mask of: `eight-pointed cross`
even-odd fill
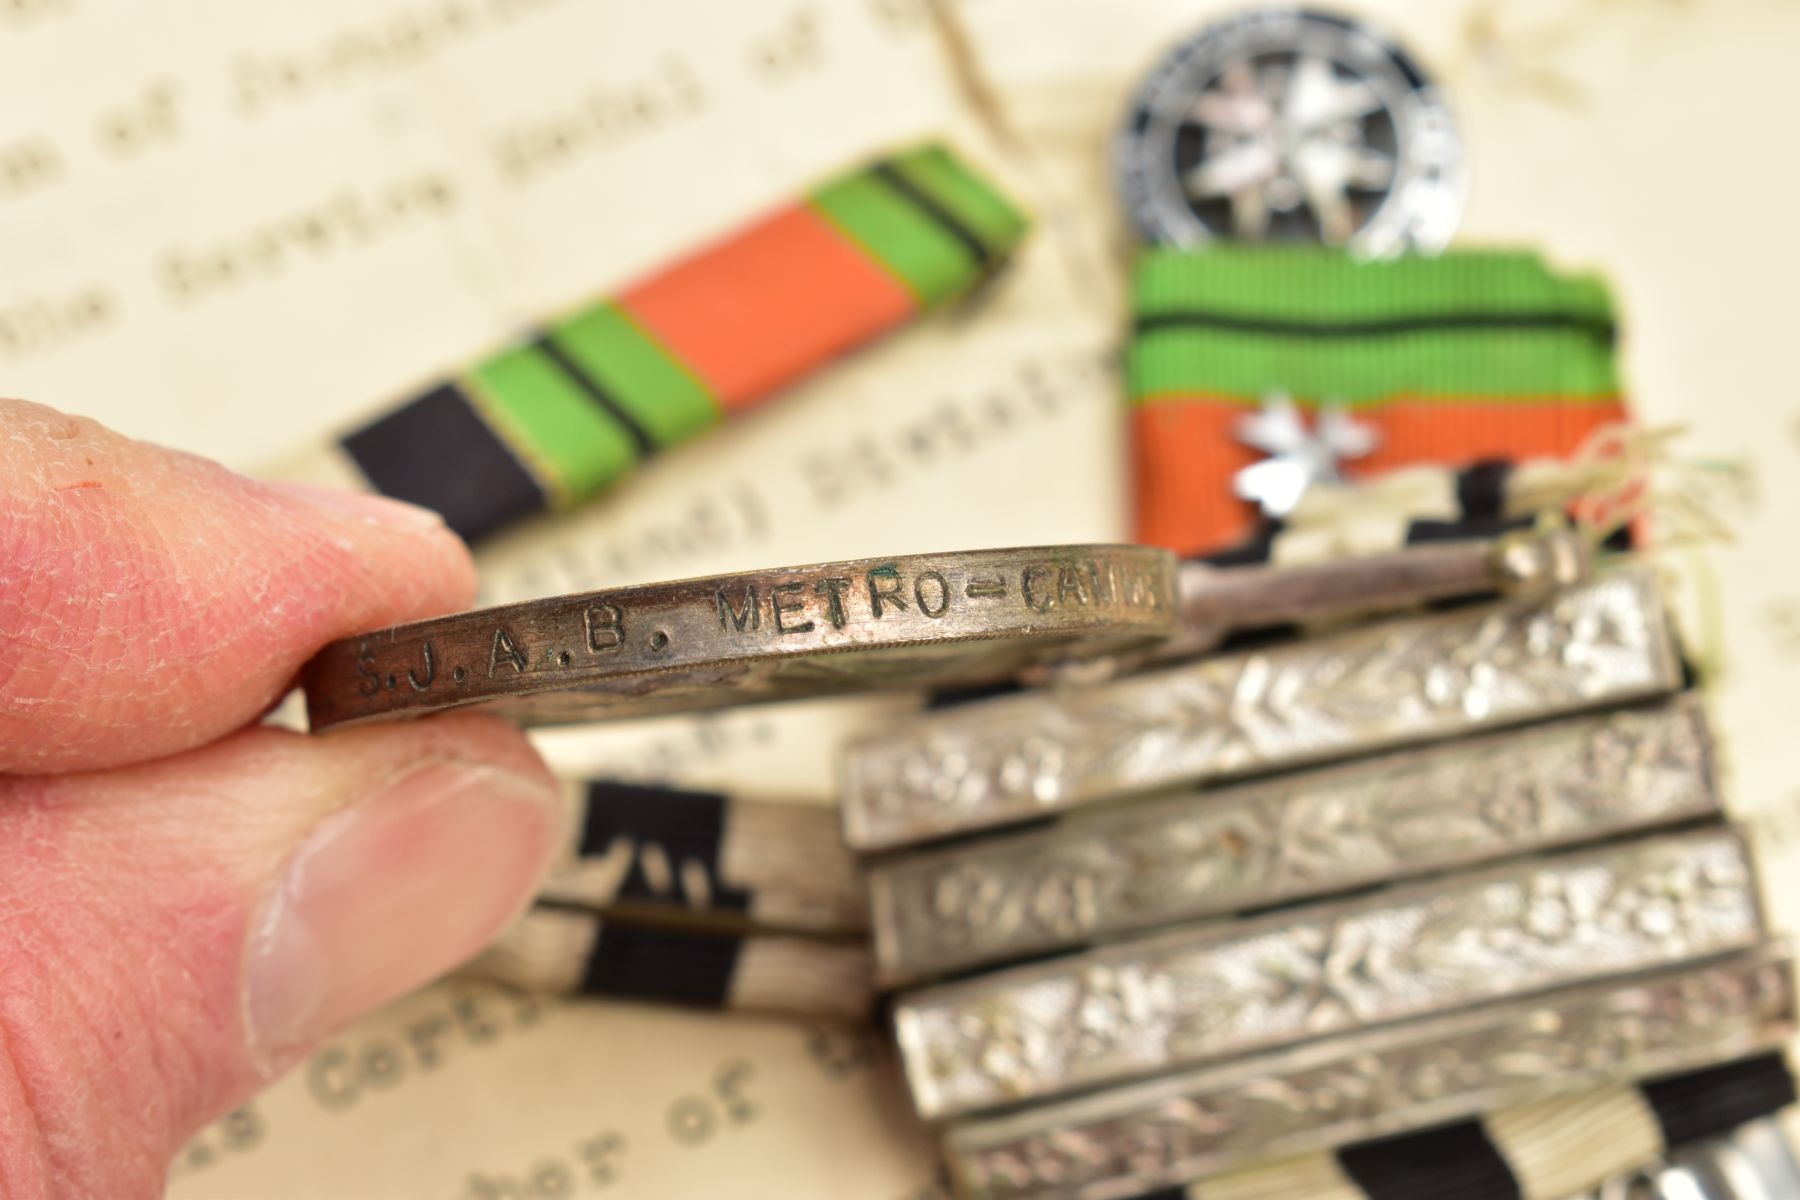
[[[1240,60],[1226,66],[1217,85],[1198,96],[1190,118],[1209,131],[1209,152],[1182,181],[1189,194],[1200,199],[1227,197],[1231,204],[1234,235],[1253,241],[1266,235],[1271,213],[1291,211],[1305,204],[1315,217],[1323,242],[1343,245],[1356,231],[1358,220],[1349,197],[1351,189],[1383,189],[1392,184],[1396,167],[1392,156],[1366,144],[1362,119],[1383,106],[1369,83],[1341,78],[1328,60],[1308,53],[1293,64],[1253,64]]]

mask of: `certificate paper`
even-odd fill
[[[303,5],[202,0],[0,0],[0,387],[250,471],[272,469],[543,317],[604,293],[853,163],[914,139],[943,136],[1032,209],[1039,227],[1011,271],[982,293],[828,369],[764,409],[678,450],[583,509],[522,527],[482,549],[484,591],[495,601],[686,575],[850,556],[1125,537],[1124,433],[1116,361],[1127,246],[1105,172],[1109,136],[1140,71],[1220,6],[1159,0],[822,0],[587,5],[573,0],[321,0]],[[1560,266],[1605,270],[1626,316],[1625,373],[1646,422],[1687,424],[1685,479],[1738,537],[1728,545],[1662,554],[1686,610],[1690,649],[1718,672],[1711,698],[1728,754],[1728,802],[1758,833],[1778,924],[1800,927],[1800,799],[1787,746],[1799,671],[1800,361],[1790,323],[1800,307],[1800,239],[1790,209],[1800,170],[1777,150],[1800,93],[1784,51],[1800,34],[1800,11],[1784,5],[1388,3],[1360,6],[1404,39],[1449,91],[1472,151],[1473,189],[1462,241],[1536,244]],[[434,1200],[923,1200],[936,1195],[928,1137],[909,1116],[890,1058],[873,1032],[596,1002],[563,1003],[454,979],[401,1001],[341,1036],[250,1106],[203,1132],[174,1167],[177,1200],[418,1197]],[[892,695],[544,733],[540,742],[560,769],[752,789],[800,802],[830,804],[832,742],[913,703]]]

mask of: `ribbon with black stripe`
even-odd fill
[[[1303,410],[1338,406],[1379,437],[1373,454],[1341,465],[1347,478],[1357,480],[1424,463],[1456,469],[1484,461],[1567,458],[1596,430],[1626,418],[1615,362],[1616,320],[1608,290],[1596,277],[1554,273],[1535,255],[1516,252],[1460,252],[1368,262],[1326,248],[1294,246],[1219,246],[1197,251],[1162,249],[1147,252],[1135,269],[1128,374],[1138,540],[1194,555],[1211,555],[1268,531],[1251,505],[1234,495],[1233,478],[1260,455],[1238,439],[1238,424],[1273,395],[1289,396]]]
[[[603,904],[671,905],[683,909],[701,906],[707,911],[741,915],[749,909],[749,893],[731,887],[723,875],[721,854],[728,798],[720,793],[597,779],[586,784],[586,804],[576,853],[582,858],[602,858],[622,841],[632,847],[631,862],[614,895],[597,899]],[[683,874],[693,869],[704,873],[704,895],[693,895]],[[665,866],[668,878],[653,878],[647,866],[652,851]]]
[[[636,926],[611,920],[600,925],[587,960],[578,993],[702,1008],[728,1008],[733,1006],[733,984],[747,939],[743,934]]]
[[[997,190],[941,145],[907,150],[828,181],[791,205],[611,296],[544,325],[519,343],[481,359],[341,440],[339,448],[357,475],[375,490],[434,509],[464,538],[475,540],[532,513],[569,506],[605,488],[647,458],[755,405],[836,356],[968,291],[1005,262],[1026,231],[1026,219]]]
[[[564,783],[575,818],[571,835],[540,888],[542,900],[595,910],[679,918],[686,923],[830,936],[867,932],[867,905],[855,861],[842,840],[836,810],[831,806],[600,778]]]
[[[715,1009],[750,1011],[849,1021],[867,1020],[873,1001],[873,964],[866,940],[854,937],[809,937],[629,915],[621,911],[599,912],[580,906],[540,900],[467,967],[469,974],[533,990]]]
[[[1358,553],[1372,554],[1433,542],[1487,540],[1533,526],[1536,515],[1515,515],[1516,505],[1508,501],[1508,491],[1513,482],[1516,463],[1489,458],[1458,469],[1446,468],[1447,489],[1454,497],[1456,512],[1438,516],[1413,516],[1383,524],[1388,541],[1373,545],[1364,537]],[[1281,520],[1266,520],[1236,544],[1195,557],[1214,566],[1258,565],[1283,560],[1281,541],[1290,532]],[[1627,551],[1635,545],[1633,529],[1628,525],[1609,534],[1604,543],[1609,550]]]
[[[1646,1080],[1632,1086],[1597,1089],[1421,1131],[1348,1145],[1331,1152],[1236,1171],[1184,1186],[1142,1194],[1136,1200],[1562,1200],[1692,1143],[1722,1135],[1795,1102],[1795,1079],[1782,1053],[1769,1052],[1701,1069]]]

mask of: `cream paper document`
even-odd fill
[[[0,387],[253,471],[316,444],[540,317],[604,292],[858,160],[918,137],[945,136],[1033,207],[1040,226],[1018,263],[994,288],[826,371],[765,409],[681,449],[583,510],[518,530],[481,554],[488,600],[700,573],[889,552],[1118,538],[1128,529],[1116,360],[1128,243],[1107,190],[1107,139],[1140,70],[1223,5],[1165,0],[805,0],[582,3],[577,0],[315,0],[302,6],[223,0],[0,0]],[[1448,89],[1470,145],[1474,186],[1463,241],[1537,244],[1563,266],[1606,271],[1625,311],[1630,392],[1648,421],[1689,425],[1682,456],[1735,468],[1696,470],[1738,540],[1700,555],[1673,554],[1696,648],[1716,662],[1715,711],[1727,742],[1733,809],[1759,829],[1777,918],[1799,925],[1800,789],[1791,772],[1789,697],[1800,682],[1799,419],[1800,229],[1790,215],[1800,171],[1781,150],[1800,87],[1784,51],[1800,36],[1800,9],[1773,2],[1385,0],[1356,7],[1401,35]],[[889,1059],[871,1032],[617,1004],[557,1002],[455,980],[394,1004],[192,1143],[173,1173],[177,1200],[416,1197],[432,1200],[928,1200],[936,1195],[928,1136],[910,1120]],[[736,788],[830,804],[832,741],[908,706],[907,697],[878,697],[547,733],[541,743],[560,768]]]

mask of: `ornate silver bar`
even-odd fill
[[[1747,947],[1763,937],[1764,925],[1746,846],[1735,830],[1715,828],[1633,841],[1231,922],[1212,922],[903,995],[894,1010],[897,1039],[916,1108],[926,1119],[939,1119],[1095,1087],[1316,1037],[1654,968]]]
[[[886,987],[1171,923],[1273,904],[1604,837],[1719,812],[1709,733],[1699,703],[1682,697],[1663,706],[1579,718],[1225,788],[1079,812],[1051,826],[873,863],[868,872],[878,969]]]
[[[1679,664],[1657,586],[1646,568],[1618,569],[1534,603],[1511,602],[1383,622],[1335,634],[1219,656],[1098,686],[1003,697],[918,718],[852,744],[842,770],[846,838],[858,850],[878,850],[1054,814],[1097,800],[1194,781],[1265,771],[1641,700],[1673,692],[1680,684]]]
[[[1590,985],[1272,1053],[1002,1117],[955,1124],[945,1134],[946,1156],[963,1195],[981,1200],[1116,1200],[1207,1176],[1250,1160],[1304,1154],[1533,1101],[1554,1093],[1700,1066],[1774,1046],[1791,1032],[1796,1014],[1792,962],[1784,947],[1772,945],[1623,982]]]

